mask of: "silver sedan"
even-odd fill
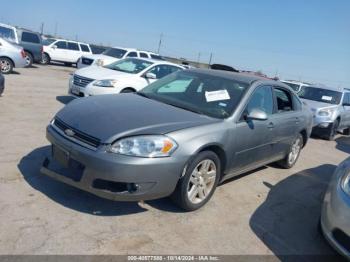
[[[21,68],[26,66],[25,52],[24,52],[23,48],[16,44],[12,43],[9,42],[2,38],[0,38],[0,65],[2,73],[7,74],[11,73],[15,67],[17,68]]]
[[[325,197],[322,212],[321,221],[321,225],[324,235],[331,245],[340,253],[350,259],[350,158],[348,158],[338,166],[334,174]]]

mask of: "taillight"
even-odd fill
[[[26,54],[25,56],[25,52],[22,48],[21,53],[22,58],[25,58]]]

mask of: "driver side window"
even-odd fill
[[[256,89],[253,94],[250,98],[250,100],[246,107],[245,111],[244,109],[244,114],[249,114],[254,109],[258,109],[263,111],[268,115],[274,114],[273,113],[273,106],[274,106],[273,102],[272,87],[270,86],[261,86]]]

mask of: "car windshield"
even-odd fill
[[[45,39],[42,41],[43,45],[47,46],[56,41],[56,39],[46,38],[48,39]]]
[[[15,34],[13,29],[5,27],[0,26],[0,37],[1,37],[8,40],[12,42],[16,42]]]
[[[320,88],[305,86],[304,85],[298,95],[301,98],[331,104],[339,104],[343,93],[335,91],[321,88]]]
[[[132,74],[136,74],[151,66],[153,63],[149,61],[143,60],[142,59],[128,58],[129,59],[124,59],[105,66],[105,68],[108,68],[114,70],[128,73]]]
[[[126,53],[128,51],[121,49],[115,48],[112,48],[105,50],[102,54],[116,58],[123,58],[123,57]]]
[[[300,88],[300,86],[301,85],[292,83],[286,82],[282,82],[292,88],[294,91],[298,92]]]
[[[190,111],[216,118],[224,119],[228,117],[233,113],[240,101],[243,95],[249,86],[248,84],[239,82],[235,80],[227,78],[214,76],[208,74],[190,71],[179,71],[169,75],[155,82],[138,92],[138,94],[146,97]]]

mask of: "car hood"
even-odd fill
[[[223,121],[223,120],[212,118],[182,109],[134,94],[119,94],[117,95],[103,95],[74,100],[57,113],[56,117],[72,128],[93,137],[100,139],[102,143],[111,143],[121,137],[144,134],[164,134],[186,128]]]
[[[117,79],[121,77],[129,77],[133,75],[134,74],[129,74],[127,73],[114,70],[99,66],[89,66],[75,71],[75,74],[81,76],[97,80],[112,79]]]
[[[323,108],[336,107],[337,105],[327,103],[316,101],[305,99],[301,98],[302,101],[305,102],[308,107],[313,111],[319,110],[319,109]]]
[[[114,62],[120,60],[120,59],[110,56],[109,56],[102,54],[94,54],[90,55],[83,55],[84,58],[94,59],[92,60],[100,59],[106,62]]]

